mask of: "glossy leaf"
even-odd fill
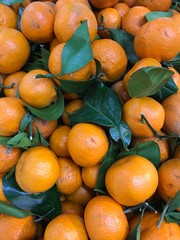
[[[172,199],[169,206],[168,211],[169,212],[176,210],[178,208],[180,208],[180,192],[179,190],[173,199]]]
[[[129,79],[128,84],[128,92],[131,97],[140,97],[149,96],[158,93],[167,83],[170,79],[174,73],[170,70],[166,68],[158,67],[146,67],[144,68],[138,69],[137,71],[133,73]]]
[[[32,214],[31,212],[25,211],[10,205],[4,202],[0,201],[0,214],[4,214],[19,218],[24,218]]]
[[[172,12],[168,11],[170,12],[164,12],[156,11],[152,11],[148,13],[145,15],[145,16],[148,22],[149,21],[159,18],[164,17],[171,17],[172,16]]]
[[[31,140],[29,138],[28,134],[25,132],[20,132],[14,136],[7,142],[7,146],[13,147],[22,148],[26,149],[31,146]]]
[[[31,114],[28,112],[22,119],[20,125],[20,131],[23,132],[25,131],[29,123],[33,122],[32,121],[35,117]]]
[[[62,56],[62,66],[60,74],[61,76],[68,73],[71,73],[78,70],[86,65],[93,59],[93,55],[91,45],[89,34],[88,30],[87,21],[83,21],[79,27],[77,29],[73,35],[66,43],[63,49]]]

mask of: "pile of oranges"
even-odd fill
[[[0,240],[129,240],[133,239],[150,240],[180,240],[180,113],[180,24],[179,1],[165,0],[64,0],[35,1],[27,0],[22,2],[15,0],[0,4],[0,143]]]

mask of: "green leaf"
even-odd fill
[[[37,126],[36,125],[36,130],[35,135],[32,140],[31,146],[36,146],[40,145],[49,146],[49,144],[45,139],[39,130]]]
[[[120,158],[131,155],[139,155],[146,158],[153,163],[156,168],[158,168],[160,164],[160,152],[159,147],[157,143],[153,141],[148,141],[150,142],[139,143],[134,147],[129,149],[129,151],[123,151],[120,153],[119,153],[117,157]]]
[[[173,73],[171,70],[165,68],[159,67],[147,67],[139,69],[133,73],[129,79],[128,84],[128,92],[131,97],[140,97],[149,96],[158,93],[167,83],[170,79],[172,77]]]
[[[174,218],[175,219],[180,221],[180,212],[169,212],[168,215],[169,216]]]
[[[25,1],[23,0],[0,0],[0,4],[9,5],[15,4],[18,3],[22,3]]]
[[[12,138],[10,137],[6,137],[0,136],[0,143],[1,145],[5,145],[6,146],[8,141]]]
[[[29,138],[27,133],[25,132],[20,132],[14,136],[7,142],[7,146],[13,147],[17,147],[26,149],[31,146],[31,140]]]
[[[168,210],[168,214],[169,213],[177,209],[178,208],[180,208],[180,191],[178,191],[174,198],[171,200]]]
[[[43,119],[46,120],[55,120],[59,118],[63,113],[64,109],[64,101],[63,94],[58,89],[58,97],[56,102],[44,108],[35,108],[31,106],[24,102],[24,103],[31,113],[38,117]]]
[[[166,216],[165,217],[166,221],[169,223],[178,223],[179,226],[180,224],[180,220],[177,219],[172,216],[168,215]]]
[[[3,186],[3,192],[5,196],[12,205],[12,206],[16,207],[20,209],[29,211],[36,215],[41,219],[46,216],[50,219],[52,219],[60,214],[61,208],[61,206],[59,194],[56,185],[55,185],[50,189],[44,192],[36,194],[31,194],[23,191],[18,185],[15,179],[15,174],[11,174],[13,175],[7,175],[3,176],[2,180]]]
[[[140,226],[140,220],[139,220],[133,229],[131,233],[127,238],[127,240],[135,240],[139,239],[139,234],[140,230],[139,232],[138,230]],[[137,236],[138,233],[138,238]]]
[[[24,218],[32,214],[30,213],[32,212],[28,212],[15,207],[8,204],[4,202],[0,201],[0,214],[4,214],[19,218]]]
[[[89,34],[88,30],[87,21],[83,21],[79,27],[77,29],[73,35],[66,43],[63,49],[62,56],[62,68],[60,74],[61,76],[65,74],[74,72],[78,70],[86,65],[93,59],[93,55],[91,45]]]
[[[20,125],[20,131],[23,132],[25,131],[29,123],[31,123],[34,118],[35,118],[32,114],[28,113],[22,118]]]
[[[128,62],[131,64],[129,65],[134,65],[139,59],[134,49],[134,36],[131,35],[127,32],[123,30],[117,29],[110,29],[111,38],[115,41],[119,43],[124,49],[126,53],[128,60]]]
[[[151,20],[163,17],[171,17],[172,16],[172,12],[168,11],[170,12],[163,12],[157,11],[153,11],[148,13],[145,15],[145,16],[147,20],[147,21],[151,21]]]
[[[120,146],[120,144],[116,142],[111,139],[110,142],[108,151],[106,155],[101,163],[101,167],[100,167],[96,184],[94,191],[98,192],[100,194],[107,194],[107,192],[105,184],[105,176],[107,171],[112,164],[117,160],[116,156],[119,150]]]

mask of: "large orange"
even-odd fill
[[[122,111],[122,118],[129,126],[134,137],[149,137],[153,136],[153,132],[152,131],[145,121],[141,119],[142,114],[144,116],[155,131],[159,131],[163,127],[165,116],[165,112],[163,106],[158,102],[152,98],[150,97],[142,97],[140,98],[132,98],[127,101],[123,106]]]
[[[115,41],[111,39],[98,39],[100,40],[96,40],[92,43],[92,47],[94,58],[96,59],[101,63],[103,75],[101,79],[105,81],[112,82],[118,80],[125,71],[127,66],[127,62],[128,62],[126,54],[122,46]],[[96,71],[95,63],[93,61],[91,64],[92,72],[92,74],[95,75]]]
[[[30,55],[30,46],[27,40],[21,32],[15,29],[9,28],[1,31],[0,32],[0,53],[1,51],[0,58],[0,72],[3,73],[12,73],[18,71],[24,66],[28,59]]]
[[[128,222],[126,217],[121,206],[109,196],[96,196],[88,203],[85,209],[84,216],[85,225],[89,236],[91,240],[125,240],[127,236],[128,232]]]
[[[55,8],[56,12],[59,10],[62,5],[68,2],[79,2],[84,4],[90,8],[91,8],[91,7],[88,0],[57,0],[55,4]]]
[[[49,4],[46,2],[38,1],[34,1],[36,2],[31,2],[24,10],[22,15],[21,18],[20,24],[22,32],[26,37],[28,39],[34,42],[44,43],[49,41],[53,39],[54,33],[54,31],[53,26],[54,28],[55,10],[53,6],[54,5]]]
[[[50,222],[47,226],[45,230],[44,236],[44,240],[65,240],[69,239],[78,240],[88,240],[88,238],[84,224],[83,220],[80,216],[73,214],[69,213],[65,213],[58,216],[52,220]]]
[[[108,148],[108,139],[104,130],[104,129],[99,126],[92,123],[78,123],[72,127],[69,133],[67,142],[70,155],[75,162],[80,166],[85,167],[96,165],[99,161],[100,162],[107,152]]]
[[[172,3],[172,0],[157,0],[159,1],[153,0],[136,0],[135,3],[136,5],[140,6],[144,6],[148,8],[152,11],[168,11]]]
[[[108,8],[106,7],[111,7],[120,1],[118,0],[89,0],[89,1],[95,8],[99,9]]]
[[[0,30],[4,29],[5,28],[12,28],[17,29],[17,24],[18,20],[17,15],[13,9],[9,6],[2,4],[0,4]]]
[[[15,177],[17,182],[20,187],[23,190],[30,193],[37,193],[45,191],[49,189],[54,185],[57,180],[59,176],[59,168],[58,161],[56,156],[51,150],[46,147],[42,146],[35,146],[37,147],[32,147],[25,151],[23,153],[18,161],[17,166],[16,164]]]
[[[97,33],[97,21],[95,16],[93,12],[89,7],[82,3],[76,2],[70,2],[63,4],[59,10],[57,12],[55,17],[54,28],[54,32],[56,36],[60,42],[65,42],[69,40],[79,26],[80,26],[81,22],[87,20],[88,29],[90,37],[90,40],[93,41]]]
[[[166,17],[161,17],[163,18],[158,18],[150,21],[143,25],[139,30],[135,37],[134,42],[134,48],[138,56],[141,58],[151,57],[156,59],[159,61],[168,61],[172,59],[179,53],[180,49],[180,30],[179,26],[172,18]]]
[[[26,113],[26,111],[20,99],[19,99],[15,97],[1,97],[0,100],[0,135],[3,136],[11,136],[15,134],[19,131],[20,125],[22,119]]]
[[[118,160],[113,164],[111,166],[106,173],[105,182],[107,190],[112,197],[119,203],[126,206],[133,206],[139,204],[143,202],[153,195],[157,188],[158,184],[158,174],[156,169],[154,165],[147,159],[141,156],[135,155],[129,155],[131,156],[124,157]]]

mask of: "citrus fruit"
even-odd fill
[[[82,179],[85,185],[90,188],[94,189],[96,185],[97,180],[100,167],[100,164],[95,165],[90,167],[83,167],[82,170]]]
[[[4,4],[0,4],[0,30],[7,28],[10,28],[17,29],[17,26],[18,18],[15,12],[11,7]]]
[[[89,1],[95,8],[99,9],[103,9],[108,7],[112,7],[113,5],[119,2],[119,0],[89,0]]]
[[[62,208],[61,213],[69,213],[73,214],[78,215],[83,218],[84,214],[84,208],[78,203],[71,201],[65,200],[60,204],[62,204]]]
[[[168,11],[172,3],[172,0],[158,0],[160,1],[152,0],[136,0],[135,3],[135,5],[144,6],[148,8],[152,11]]]

